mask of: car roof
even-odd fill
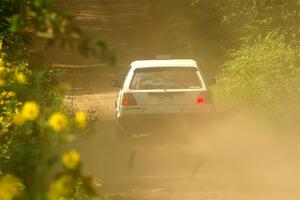
[[[159,67],[196,67],[197,69],[197,64],[195,60],[191,59],[172,59],[170,60],[138,60],[131,63],[131,68],[137,69],[138,68],[142,68]]]

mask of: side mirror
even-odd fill
[[[207,85],[212,85],[216,84],[216,79],[214,78],[208,78],[207,83],[209,84]]]
[[[122,86],[122,84],[120,80],[112,80],[111,85],[113,87],[121,88]]]

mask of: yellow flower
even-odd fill
[[[69,199],[72,193],[73,185],[74,180],[73,180],[72,176],[68,175],[63,175],[53,182],[51,184],[48,192],[47,193],[47,199],[52,200],[65,199]]]
[[[39,108],[38,104],[32,101],[27,101],[29,102],[25,102],[21,111],[21,114],[24,119],[30,121],[32,121],[38,118],[39,114]]]
[[[6,83],[6,81],[2,79],[0,79],[0,87],[3,87]]]
[[[50,126],[55,132],[59,132],[63,130],[66,127],[67,123],[67,118],[63,114],[56,112],[58,113],[55,113],[50,117],[48,122]]]
[[[25,73],[23,73],[19,72],[21,73],[16,73],[15,76],[16,80],[21,84],[27,84],[27,77],[23,74]]]
[[[5,71],[4,63],[3,65],[2,61],[0,57],[0,75],[4,73],[3,72]]]
[[[0,74],[2,74],[4,72],[5,68],[3,59],[0,57]]]
[[[6,175],[0,179],[0,199],[3,200],[11,200],[15,199],[16,196],[20,196],[21,193],[24,188],[24,187],[20,180],[17,178],[11,175],[8,174]]]
[[[4,41],[0,40],[0,50],[2,50],[3,42]]]
[[[80,127],[82,128],[86,126],[87,120],[87,115],[83,112],[77,112],[75,116],[75,120],[79,126]]]
[[[78,152],[74,150],[72,150],[66,153],[62,156],[62,161],[65,167],[69,169],[76,169],[80,161],[80,156]]]
[[[2,74],[3,70],[4,72],[5,66],[3,58],[0,57],[0,71]]]
[[[29,121],[33,121],[37,119],[39,115],[39,111],[40,109],[38,104],[33,101],[28,101],[27,103],[26,101],[22,108],[20,114],[16,115],[14,118],[14,123],[17,125],[22,125],[24,122]],[[13,95],[13,93],[8,93],[8,95]]]

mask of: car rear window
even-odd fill
[[[154,67],[152,68],[148,68],[136,69],[134,72],[133,78],[130,85],[130,89],[138,90],[153,89],[196,89],[202,87],[201,82],[197,74],[197,69],[192,67]]]

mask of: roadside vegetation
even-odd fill
[[[224,103],[231,108],[236,107],[256,111],[271,119],[280,120],[285,122],[299,120],[300,112],[299,107],[300,89],[299,85],[300,77],[300,22],[300,1],[280,1],[276,0],[268,1],[254,1],[228,0],[222,5],[222,9],[224,16],[223,26],[229,26],[231,30],[236,33],[237,43],[238,45],[227,53],[227,58],[225,62],[222,66],[221,72],[218,76],[215,94],[218,102]]]
[[[80,156],[76,150],[71,149],[61,154],[61,148],[89,131],[89,114],[81,111],[76,112],[68,109],[63,103],[65,87],[58,84],[53,78],[56,72],[41,61],[36,50],[37,46],[59,45],[65,48],[75,49],[87,56],[99,56],[102,60],[115,61],[103,41],[86,37],[72,21],[72,18],[57,10],[51,0],[0,0],[0,165],[0,200],[19,200],[97,199],[96,186],[100,184],[92,178],[82,174]],[[279,0],[195,0],[175,2],[170,0],[158,1],[153,0],[153,6],[163,8],[166,19],[164,23],[168,24],[170,45],[176,55],[195,55],[207,65],[211,67],[208,71],[217,75],[217,84],[212,88],[217,103],[229,110],[236,109],[244,109],[259,113],[270,119],[293,121],[299,120],[300,80],[300,2],[296,0],[283,1]]]
[[[86,56],[91,55],[110,59],[105,42],[94,40],[85,37],[77,26],[73,23],[71,18],[53,7],[51,0],[1,0],[0,5],[0,124],[0,200],[11,200],[15,199],[30,200],[86,199],[97,199],[96,191],[97,181],[91,177],[82,174],[80,156],[77,150],[62,148],[82,135],[88,133],[91,121],[89,114],[81,111],[71,111],[63,103],[65,87],[55,81],[54,76],[57,72],[45,64],[39,58],[36,47],[44,48],[50,45],[58,44],[66,48],[76,48]]]

